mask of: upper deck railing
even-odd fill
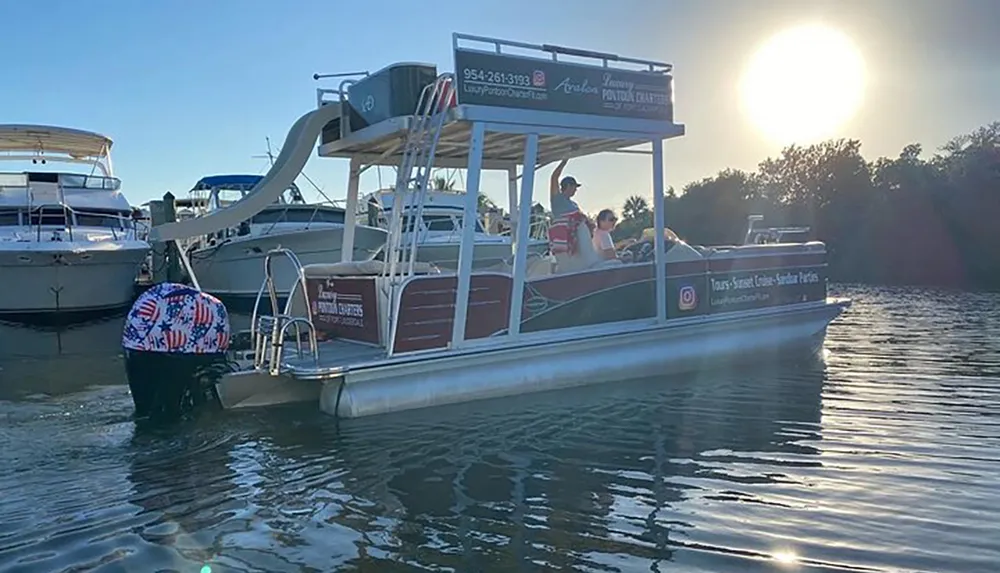
[[[672,64],[653,60],[624,57],[614,54],[548,44],[534,44],[500,39],[483,36],[458,33],[453,33],[453,50],[475,50],[460,45],[461,41],[484,43],[492,46],[491,53],[503,55],[503,47],[516,48],[534,52],[542,52],[548,55],[552,61],[560,62],[559,56],[571,56],[601,61],[600,67],[610,68],[612,63],[633,64],[645,67],[649,71],[655,73],[669,73],[673,68]],[[565,63],[581,63],[561,61]],[[595,64],[580,64],[584,65],[597,65]]]

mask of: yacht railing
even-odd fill
[[[548,236],[548,228],[550,224],[548,216],[539,214],[532,217],[529,222],[529,239],[547,240]],[[507,228],[500,232],[499,235],[507,237],[511,236],[513,227],[508,225]]]
[[[142,227],[147,233],[149,227],[129,216],[119,215],[105,211],[100,211],[77,209],[65,204],[54,203],[48,204],[39,204],[27,209],[20,210],[21,223],[17,227],[29,229],[35,236],[36,241],[41,242],[43,233],[53,231],[66,231],[69,242],[75,241],[74,230],[79,229],[109,231],[113,241],[133,239],[139,239]],[[118,222],[121,226],[115,226],[103,224],[86,224],[80,222],[81,216],[91,216],[100,218],[106,222],[111,221]],[[59,218],[57,223],[45,223],[54,218]]]

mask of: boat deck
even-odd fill
[[[351,365],[384,359],[387,353],[383,348],[361,343],[339,339],[319,342],[318,347],[318,361],[314,360],[311,354],[303,350],[303,356],[298,356],[294,349],[294,344],[287,349],[283,361],[283,370],[296,377],[315,377],[334,378],[346,371]]]

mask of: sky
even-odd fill
[[[840,30],[854,42],[866,62],[866,88],[861,106],[834,136],[858,138],[867,157],[896,156],[905,144],[918,142],[930,153],[952,137],[1000,118],[1000,3],[995,0],[614,0],[475,0],[337,2],[328,0],[160,0],[49,0],[43,10],[31,2],[0,2],[0,46],[8,56],[0,99],[0,122],[51,124],[97,131],[114,139],[114,167],[132,204],[139,204],[170,191],[182,196],[203,174],[265,172],[266,136],[277,151],[295,120],[315,107],[315,88],[336,86],[312,80],[312,74],[381,68],[399,60],[437,63],[439,71],[452,70],[451,32],[463,32],[526,42],[558,44],[674,63],[675,120],[686,125],[686,136],[665,143],[665,181],[676,188],[729,167],[751,170],[766,157],[778,154],[782,146],[764,137],[741,111],[738,90],[739,75],[757,48],[772,35],[798,24],[822,23]],[[651,195],[651,171],[648,157],[607,155],[574,160],[565,171],[585,183],[577,198],[586,211],[619,206],[629,194]],[[332,199],[345,197],[347,161],[313,156],[304,171]],[[506,188],[502,174],[485,175],[482,190],[505,205]],[[378,187],[378,173],[373,170],[362,179],[362,192]],[[540,172],[535,198],[542,198],[549,171]],[[316,197],[307,181],[298,180],[308,197]],[[382,169],[382,183],[392,181],[392,171]]]

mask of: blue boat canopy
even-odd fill
[[[202,177],[195,185],[193,190],[209,190],[218,188],[238,190],[250,190],[259,182],[263,179],[263,175],[233,174],[224,174]]]

